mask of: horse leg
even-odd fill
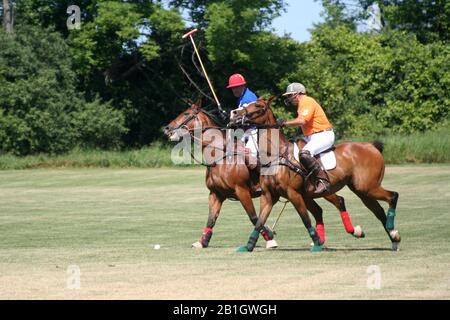
[[[214,192],[210,192],[209,197],[209,214],[207,224],[200,240],[192,244],[193,248],[199,249],[208,247],[211,238],[213,233],[213,228],[219,215],[223,202],[225,199]]]
[[[316,229],[320,239],[321,244],[322,246],[325,242],[325,231],[323,219],[323,211],[322,209],[313,198],[304,198],[305,203],[308,211],[310,211],[316,221]]]
[[[287,194],[289,199],[294,206],[303,222],[309,234],[313,241],[313,246],[311,249],[312,252],[318,252],[322,250],[319,236],[315,228],[311,225],[311,221],[309,217],[306,205],[302,195],[292,188],[289,188]]]
[[[333,194],[328,196],[324,197],[327,201],[334,205],[340,212],[340,215],[345,228],[346,232],[352,235],[357,238],[363,238],[366,236],[365,235],[361,227],[362,226],[357,225],[356,227],[353,226],[349,215],[346,209],[345,202],[344,198],[335,194]],[[319,232],[319,228],[317,231]]]
[[[364,193],[355,191],[355,194],[361,199],[368,209],[372,211],[380,222],[381,222],[391,241],[393,250],[398,250],[401,239],[398,230],[394,230],[394,221],[393,217],[389,219],[387,218],[383,208],[380,205],[377,200],[386,200],[389,204],[389,209],[387,213],[392,215],[393,212],[395,216],[395,210],[398,198],[398,193],[394,192],[388,191],[379,186],[379,187]],[[389,213],[390,209],[391,213]]]
[[[260,205],[260,214],[253,230],[249,238],[247,245],[239,247],[237,251],[240,252],[249,252],[253,251],[256,245],[260,233],[268,218],[270,214],[274,204],[279,199],[275,199],[269,191],[265,190],[261,196]]]
[[[237,197],[241,203],[245,210],[251,222],[255,226],[258,220],[255,209],[253,203],[250,191],[248,188],[241,187],[237,187],[235,192]],[[266,248],[274,248],[279,247],[277,243],[274,239],[274,234],[272,230],[267,226],[263,225],[260,232],[263,237],[266,241]]]
[[[387,202],[389,206],[387,213],[386,220],[384,224],[385,229],[389,235],[393,245],[393,250],[398,250],[399,244],[401,240],[400,234],[395,228],[395,222],[396,208],[399,196],[397,192],[387,190],[380,186],[377,187],[368,191],[368,196],[373,198],[377,200],[381,200]]]

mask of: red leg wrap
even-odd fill
[[[270,238],[264,230],[263,231],[262,229],[261,234],[266,241],[272,240]]]
[[[322,223],[317,223],[316,226],[316,230],[322,244],[325,242],[325,233],[324,224]]]
[[[349,215],[347,211],[344,211],[340,213],[345,229],[347,233],[353,234],[354,230],[354,228],[351,222]]]
[[[201,238],[200,242],[203,243],[205,239],[208,234],[213,232],[213,229],[211,228],[206,227],[204,230],[204,231]]]

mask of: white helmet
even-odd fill
[[[289,84],[287,88],[285,94],[284,92],[283,96],[302,93],[300,94],[306,94],[306,90],[303,84],[294,82],[294,83]]]

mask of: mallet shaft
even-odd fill
[[[192,34],[196,32],[197,30],[198,29],[194,29],[189,32],[183,35],[183,38],[189,37],[192,43],[196,54],[200,63],[202,70],[205,75],[207,82],[210,88],[214,98],[217,104],[219,109],[221,110],[221,106],[219,101],[217,97],[211,82],[208,76],[204,66],[202,60],[198,51],[194,40],[192,36]]]

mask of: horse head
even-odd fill
[[[166,137],[171,141],[179,141],[184,135],[189,134],[193,131],[197,120],[202,125],[199,115],[201,108],[202,102],[200,98],[198,101],[194,103],[188,108],[182,112],[173,120],[169,124],[163,128],[163,132]]]
[[[247,105],[243,108],[239,108],[235,109],[230,112],[230,125],[238,126],[241,125],[257,125],[255,126],[272,125],[276,123],[276,121],[270,107],[271,102],[273,101],[275,97],[270,97],[272,98],[266,99],[260,98],[256,101]]]

